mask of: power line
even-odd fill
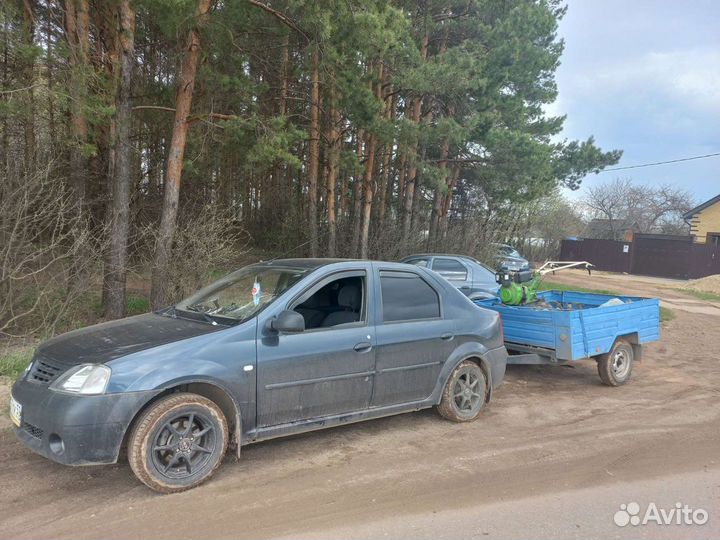
[[[720,156],[720,152],[716,152],[716,153],[677,159],[665,161],[643,164],[604,169],[598,172],[604,172],[622,170],[640,168],[673,163],[695,160],[707,158],[712,157]]]

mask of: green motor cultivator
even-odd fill
[[[528,270],[522,271],[500,271],[496,273],[496,281],[501,285],[500,292],[500,298],[503,304],[513,306],[521,305],[534,302],[537,296],[537,291],[544,275],[567,269],[579,267],[584,267],[590,275],[591,269],[594,265],[586,261],[578,262],[556,261],[548,261],[535,271]]]

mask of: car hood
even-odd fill
[[[37,355],[66,366],[88,363],[102,363],[149,348],[225,329],[225,326],[216,326],[206,323],[150,313],[100,324],[77,330],[52,338],[38,347]]]

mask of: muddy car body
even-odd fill
[[[93,326],[53,338],[38,347],[32,363],[12,388],[12,414],[18,438],[33,450],[54,461],[70,465],[116,463],[121,447],[127,446],[130,465],[141,480],[154,489],[165,492],[184,490],[208,478],[219,464],[228,445],[242,445],[275,437],[436,406],[444,417],[458,421],[474,420],[504,376],[506,356],[498,314],[475,306],[445,280],[425,269],[397,263],[311,259],[287,259],[252,265],[233,273],[175,306],[156,312]]]

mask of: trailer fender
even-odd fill
[[[639,337],[637,332],[630,333],[616,336],[613,342],[613,346],[619,340],[623,340],[630,344],[633,350],[634,361],[639,362],[642,360],[642,353],[643,349],[642,344],[639,343]]]

